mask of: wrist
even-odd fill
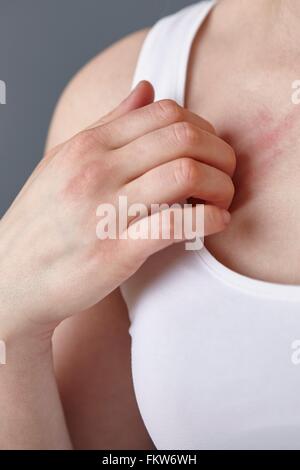
[[[51,340],[42,340],[41,338],[21,337],[0,338],[2,346],[2,353],[0,359],[0,364],[4,364],[4,366],[10,369],[31,368],[38,364],[52,364],[52,344]],[[2,360],[4,357],[5,361]]]
[[[49,325],[36,324],[29,320],[24,312],[20,312],[4,310],[0,301],[0,341],[1,349],[5,348],[6,358],[19,352],[22,354],[27,354],[32,357],[51,354],[51,343],[54,330],[57,324],[47,324]]]
[[[0,281],[0,340],[9,342],[13,342],[17,341],[22,343],[25,339],[33,343],[43,341],[50,343],[54,330],[57,326],[59,322],[54,320],[53,322],[39,320],[40,316],[35,311],[33,316],[33,306],[30,298],[31,296],[30,291],[20,287],[20,283],[16,280],[13,282],[8,281],[9,276],[7,275],[6,279]]]
[[[0,353],[0,373],[2,378],[5,377],[14,380],[19,380],[36,373],[38,370],[42,370],[46,373],[47,369],[51,374],[53,370],[52,344],[51,340],[44,340],[40,337],[36,338],[29,336],[24,336],[14,337],[10,336],[6,337],[1,336],[1,331],[0,333],[0,340],[1,344]],[[4,386],[3,382],[0,388],[1,390]]]

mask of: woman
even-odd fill
[[[215,4],[205,1],[162,21],[151,30],[135,33],[105,51],[78,74],[65,91],[54,116],[47,145],[51,151],[0,224],[5,277],[1,284],[2,330],[12,362],[2,369],[1,398],[6,400],[6,409],[1,411],[1,422],[7,423],[6,433],[1,430],[1,447],[122,448],[228,448],[299,448],[300,434],[298,389],[300,384],[300,373],[291,360],[292,346],[300,334],[300,298],[298,190],[299,166],[297,157],[299,109],[292,101],[292,85],[297,78],[299,3],[295,0],[224,0]],[[73,256],[90,237],[84,231],[79,242],[70,235],[63,222],[65,216],[75,234],[74,206],[87,227],[86,212],[95,208],[85,197],[97,184],[115,196],[110,185],[114,171],[136,172],[143,199],[155,200],[158,190],[169,200],[195,197],[206,201],[206,235],[206,248],[197,253],[185,251],[181,243],[148,257],[164,247],[161,239],[157,244],[131,245],[103,269],[95,259],[95,247],[88,256]],[[58,219],[48,210],[52,196],[49,185],[69,175],[85,154],[92,154],[94,163],[108,141],[127,158],[126,170],[115,166],[115,159],[102,159],[72,177],[55,203],[56,210],[67,207]],[[155,87],[156,99],[171,98],[191,111],[178,108],[170,100],[154,107],[151,87],[145,82],[118,109],[92,127],[101,130],[97,138],[89,132],[60,145],[116,106],[130,88],[134,73],[134,82],[149,78]],[[36,238],[25,234],[12,251],[12,243],[21,231],[24,206],[36,208],[26,220]],[[232,219],[228,226],[227,210],[233,197],[234,154],[228,144],[234,148],[238,160],[234,180],[236,192],[231,209]],[[53,238],[51,218],[56,220],[55,241],[56,263],[52,263]],[[117,247],[111,244],[101,259],[110,260]],[[119,290],[114,290],[148,258],[145,264]],[[134,390],[131,382],[129,327],[132,338],[132,365]],[[177,123],[171,142],[164,129]],[[55,375],[52,368],[52,355],[49,341],[55,328],[53,343]],[[11,285],[20,287],[13,296]],[[41,195],[40,208],[35,201]]]

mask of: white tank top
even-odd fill
[[[275,284],[252,279],[232,271],[220,263],[204,248],[198,252],[186,250],[183,242],[151,257],[138,272],[121,287],[128,308],[131,323],[130,332],[132,339],[132,368],[135,391],[140,411],[151,438],[158,449],[300,449],[300,286]],[[172,98],[183,106],[188,59],[193,39],[214,2],[200,2],[159,21],[150,31],[141,50],[134,79],[134,84],[142,79],[150,80],[155,87],[157,99]]]

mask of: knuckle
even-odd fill
[[[182,110],[178,104],[174,101],[169,99],[164,99],[166,100],[161,100],[155,103],[156,107],[157,113],[162,120],[168,122],[175,122],[181,119],[183,115]]]
[[[192,124],[188,122],[182,121],[183,122],[178,122],[173,125],[173,129],[175,137],[176,140],[182,145],[186,147],[189,147],[197,142],[198,142],[198,133],[196,129]]]
[[[109,123],[105,123],[92,129],[93,135],[94,133],[94,138],[97,143],[97,145],[104,148],[108,148],[110,143],[112,140],[112,132]]]
[[[91,130],[84,130],[86,131],[81,131],[74,139],[74,143],[77,147],[78,150],[83,151],[88,151],[95,147],[96,142],[95,135]]]
[[[95,144],[95,140],[92,134],[88,131],[81,131],[66,143],[66,156],[72,159],[75,158],[81,158],[88,153],[94,148]]]
[[[182,186],[187,189],[192,189],[195,185],[199,177],[199,171],[197,163],[193,159],[189,158],[183,158],[178,160],[175,170],[174,175],[175,180],[178,185]]]
[[[106,150],[108,149],[105,143],[107,139],[106,132],[102,128],[94,129],[88,129],[80,132],[68,141],[66,145],[66,156],[72,160],[75,158],[75,161],[78,157],[81,160],[95,150],[95,149]]]

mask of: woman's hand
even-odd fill
[[[235,168],[235,156],[231,147],[215,135],[212,126],[196,115],[168,100],[153,103],[153,91],[149,82],[142,82],[118,108],[95,124],[49,152],[34,172],[9,210],[0,222],[0,310],[1,320],[0,329],[8,334],[30,328],[43,329],[53,329],[62,320],[72,314],[86,309],[98,302],[135,272],[150,255],[175,242],[174,236],[169,239],[153,239],[135,240],[127,236],[136,224],[145,224],[147,217],[139,221],[127,219],[123,239],[100,239],[95,235],[98,221],[97,208],[100,204],[110,204],[118,210],[118,196],[127,196],[128,206],[134,203],[143,203],[149,208],[152,203],[172,203],[195,197],[207,202],[205,209],[205,235],[223,230],[228,222],[228,213],[224,210],[230,206],[234,191],[231,178]],[[162,217],[155,220],[162,227]]]

